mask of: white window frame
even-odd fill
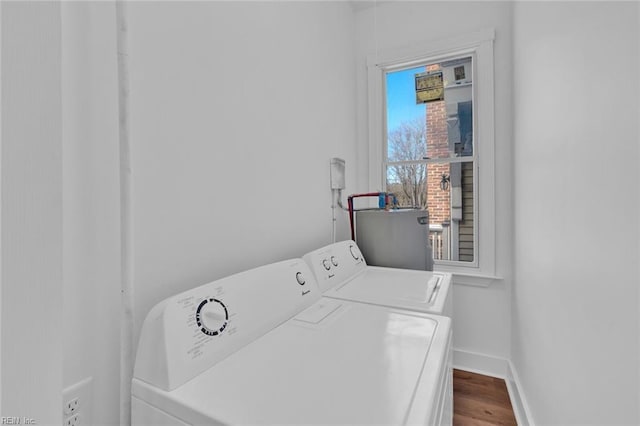
[[[456,56],[473,56],[474,161],[474,247],[474,262],[450,261],[436,260],[435,270],[453,272],[456,276],[456,282],[471,284],[489,285],[495,278],[495,229],[494,116],[494,68],[493,45],[496,33],[492,28],[480,31],[445,40],[427,41],[408,47],[378,52],[369,56],[367,60],[368,75],[369,171],[369,186],[371,191],[380,191],[385,189],[386,183],[384,165],[387,131],[386,127],[385,76],[387,72],[438,61]]]

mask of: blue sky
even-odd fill
[[[414,74],[425,71],[425,66],[395,72],[387,74],[387,128],[389,132],[399,125],[403,121],[425,116],[425,104],[416,105],[415,96],[415,85]]]

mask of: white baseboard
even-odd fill
[[[508,361],[502,358],[493,357],[488,355],[471,352],[454,349],[454,356],[453,360],[454,368],[500,378],[506,379],[508,371]]]
[[[516,370],[509,359],[507,360],[508,366],[508,375],[505,380],[508,388],[512,405],[516,419],[519,425],[527,426],[535,426],[532,415],[526,400],[521,383]]]
[[[482,354],[454,349],[454,368],[462,370],[504,379],[506,384],[516,420],[519,426],[535,426],[530,415],[530,411],[523,394],[521,385],[515,369],[509,360]]]

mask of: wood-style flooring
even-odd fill
[[[454,369],[453,387],[454,391],[454,407],[453,426],[459,426],[517,425],[516,419],[510,401],[505,381],[501,379]]]

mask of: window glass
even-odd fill
[[[401,207],[428,209],[430,218],[430,239],[435,259],[468,262],[473,262],[475,257],[475,215],[477,200],[474,183],[475,165],[474,148],[472,58],[467,56],[434,63],[428,63],[422,66],[386,72],[386,157],[385,161],[386,179],[386,190],[395,194]]]

